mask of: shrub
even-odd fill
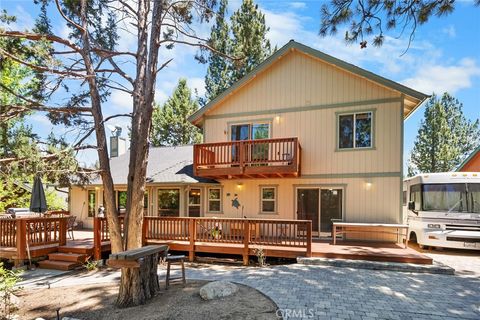
[[[5,268],[2,262],[0,262],[0,295],[1,303],[2,307],[0,311],[0,319],[11,319],[14,313],[17,309],[17,305],[12,301],[12,297],[16,293],[22,289],[17,287],[17,283],[21,280],[21,271],[15,271]]]

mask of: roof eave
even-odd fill
[[[417,105],[405,118],[407,117],[430,96],[396,82],[383,77],[344,61],[297,42],[290,40],[289,42],[266,59],[250,72],[200,109],[188,117],[188,121],[195,125],[199,126],[199,122],[205,113],[240,87],[247,83],[259,73],[270,66],[274,62],[292,49],[296,49],[309,55],[317,58],[333,65],[339,68],[343,69],[374,82],[411,97],[420,101]]]

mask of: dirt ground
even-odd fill
[[[90,285],[45,289],[25,290],[18,296],[21,300],[20,310],[18,314],[20,319],[33,319],[40,317],[47,319],[56,319],[56,309],[60,308],[60,317],[67,316],[84,320],[91,319],[107,319],[111,320],[118,319],[194,319],[198,320],[205,319],[257,319],[261,320],[278,319],[276,315],[276,305],[268,298],[254,289],[246,286],[239,285],[239,290],[236,294],[219,300],[203,301],[199,295],[199,289],[207,281],[188,281],[184,288],[181,284],[172,284],[168,290],[162,288],[158,295],[145,305],[124,309],[118,309],[113,306],[119,288],[115,285]]]

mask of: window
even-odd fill
[[[413,210],[420,211],[421,209],[421,185],[414,185],[410,187],[410,201],[414,202],[415,204],[415,209]]]
[[[467,190],[465,184],[425,184],[423,187],[423,210],[428,211],[455,212],[465,212],[468,210],[467,205]]]
[[[88,217],[93,217],[95,216],[96,204],[96,191],[94,190],[88,190]]]
[[[180,200],[180,189],[158,189],[158,216],[166,216],[177,217],[179,216]]]
[[[122,214],[126,213],[127,201],[127,191],[116,191],[117,193],[117,208],[118,212]]]
[[[359,113],[343,114],[338,116],[338,149],[353,149],[370,148],[373,146],[372,141],[372,125],[373,111]]]
[[[200,217],[201,205],[201,190],[199,189],[190,189],[188,195],[188,216],[191,217]]]
[[[480,213],[480,184],[468,184],[468,191],[470,196],[471,204],[470,209],[471,207],[470,212],[476,213]]]
[[[144,196],[143,206],[144,210],[144,215],[148,216],[149,214],[149,207],[148,209],[149,201],[149,192],[147,191],[145,191]]]
[[[208,191],[208,211],[211,212],[221,212],[222,205],[221,200],[221,189],[219,188],[210,188]]]
[[[403,206],[406,206],[407,204],[407,191],[403,191],[402,196],[402,202]]]
[[[261,187],[261,213],[275,213],[276,211],[277,188],[273,186],[270,186],[266,187]]]

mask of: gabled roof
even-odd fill
[[[193,145],[185,145],[187,146],[167,147],[158,147],[150,148],[146,176],[147,184],[153,183],[162,184],[184,184],[207,183],[218,183],[214,180],[194,176],[193,171]],[[110,159],[111,172],[114,184],[119,185],[127,184],[128,169],[130,157],[128,152],[124,154]],[[102,179],[98,178],[91,181],[92,185],[101,184]]]
[[[463,169],[470,161],[471,160],[474,158],[476,154],[480,152],[480,144],[463,162],[457,167],[455,171],[459,171]]]
[[[406,119],[429,95],[425,94],[366,70],[312,48],[297,42],[290,40],[289,42],[266,59],[250,72],[212,100],[203,107],[191,115],[188,120],[196,125],[204,114],[228,96],[234,91],[254,79],[256,75],[265,70],[278,61],[278,59],[292,50],[297,50],[306,54],[324,61],[339,68],[343,69],[356,75],[391,89],[419,101],[404,116]]]

